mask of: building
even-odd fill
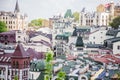
[[[18,43],[24,43],[28,42],[29,38],[25,31],[15,30],[13,31],[4,32],[0,33],[0,43],[4,45],[8,45]]]
[[[107,27],[101,27],[97,29],[89,34],[89,44],[104,44],[104,39],[105,41],[107,37],[106,36],[107,30],[108,32]],[[99,35],[99,36],[98,37],[98,35]]]
[[[34,50],[30,48],[29,49],[25,51],[22,45],[23,44],[18,44],[14,52],[12,53],[5,53],[4,50],[1,49],[0,52],[0,80],[14,80],[15,76],[17,76],[18,80],[28,80],[29,78],[29,72],[30,66],[30,62],[40,59],[43,59],[44,57],[43,53],[39,53]]]
[[[4,53],[3,51],[3,54],[0,54],[0,79],[3,80],[13,80],[15,76],[17,76],[19,80],[27,80],[28,79],[29,65],[30,61],[30,57],[26,51],[25,53],[25,51],[22,46],[23,45],[18,44],[18,46],[16,48],[14,53]]]
[[[80,17],[80,21],[79,19],[80,25],[81,26],[108,26],[109,24],[109,13],[103,12],[96,12],[92,13],[88,12],[81,12],[80,15],[81,13]]]
[[[116,4],[114,8],[114,17],[120,16],[120,4]]]
[[[27,16],[25,13],[24,15],[20,14],[20,11],[18,2],[17,0],[14,12],[10,12],[0,11],[0,21],[4,21],[6,23],[8,31],[9,30],[27,30],[28,26],[27,20]]]
[[[101,4],[97,6],[96,11],[102,13],[100,12],[105,12],[105,6],[102,4]]]

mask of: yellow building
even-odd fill
[[[8,31],[9,30],[27,30],[28,26],[27,19],[27,15],[22,15],[21,16],[20,11],[18,3],[18,0],[16,3],[14,12],[10,12],[0,11],[0,21],[4,21],[6,23]]]
[[[104,12],[105,12],[105,6],[103,4],[99,4],[101,5],[98,5],[96,9],[97,9],[97,12],[101,12],[99,13]]]
[[[114,17],[120,16],[120,5],[116,5],[114,9]]]

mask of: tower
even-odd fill
[[[16,2],[16,3],[14,11],[14,13],[19,13],[20,11],[19,7],[18,0]]]
[[[29,68],[30,58],[27,52],[26,52],[21,44],[18,44],[16,48],[14,53],[13,54],[11,58],[11,73],[12,73],[11,77],[13,80],[15,76],[17,76],[19,80],[27,80],[28,78],[28,74]]]

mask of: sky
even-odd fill
[[[29,19],[30,20],[38,18],[43,18],[47,19],[53,16],[54,15],[62,14],[62,16],[67,9],[71,9],[73,13],[74,12],[76,11],[79,12],[83,9],[81,8],[84,8],[85,7],[87,11],[88,11],[92,12],[96,10],[96,6],[100,4],[105,4],[111,1],[111,0],[18,0],[19,4],[20,12],[23,14],[24,13],[28,15]],[[11,11],[13,12],[15,7],[16,1],[17,0],[0,0],[0,11]],[[116,3],[120,2],[120,0],[113,0]]]

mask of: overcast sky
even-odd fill
[[[80,12],[83,7],[85,7],[88,11],[92,12],[96,10],[95,9],[97,5],[102,3],[103,4],[110,2],[110,0],[18,0],[19,4],[20,10],[22,13],[27,13],[29,17],[29,20],[37,18],[48,18],[59,13],[63,14],[67,9],[71,9],[72,11],[76,11]],[[14,11],[14,7],[15,7],[16,0],[0,0],[0,11]],[[120,0],[113,0],[115,3],[120,2]]]

